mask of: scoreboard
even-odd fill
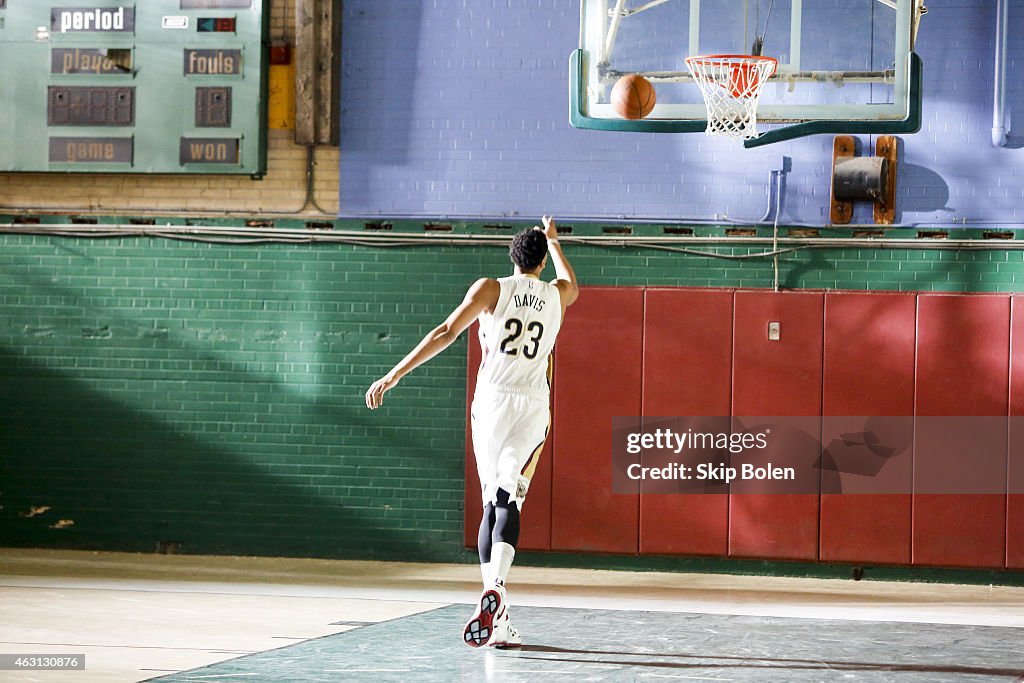
[[[59,172],[233,174],[264,175],[266,168],[267,41],[269,12],[264,13],[265,0],[0,0],[0,171]]]

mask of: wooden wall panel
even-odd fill
[[[731,398],[732,292],[728,290],[672,289],[648,289],[645,294],[642,414],[648,418],[672,417],[674,427],[679,434],[686,428],[716,432],[728,428]],[[640,553],[726,556],[728,547],[728,492],[658,493],[659,485],[644,482],[641,488],[640,509]],[[671,453],[666,455],[667,462],[682,462],[686,456]],[[645,460],[644,465],[656,466],[667,464]]]
[[[1011,298],[1010,410],[1010,416],[1007,478],[1008,476],[1006,567],[1014,569],[1024,569],[1024,296],[1016,295]]]
[[[476,385],[477,374],[482,357],[478,339],[479,323],[475,323],[465,332],[468,336],[467,369],[466,421],[465,432],[465,488],[464,511],[464,543],[467,547],[476,548],[478,544],[478,532],[482,514],[482,497],[472,440],[471,421],[471,407]]]
[[[772,434],[767,449],[760,455],[775,465],[796,467],[800,489],[811,493],[762,493],[763,486],[746,482],[733,482],[730,499],[729,554],[733,556],[787,559],[817,560],[819,497],[816,481],[806,480],[819,457],[822,376],[823,294],[815,292],[736,292],[734,306],[732,415],[748,432],[758,429],[759,419],[766,416],[789,416],[785,428]],[[779,323],[779,339],[770,341],[768,333],[770,323]]]
[[[639,517],[639,495],[613,494],[611,424],[614,417],[641,416],[641,369],[643,334],[643,289],[587,287],[582,289],[579,299],[570,310],[556,346],[554,385],[554,439],[556,446],[552,460],[552,500],[551,545],[553,550],[638,553]]]
[[[821,561],[908,564],[911,559],[912,468],[916,315],[916,294],[850,293],[826,293],[825,298],[822,443],[823,450],[820,545]]]
[[[1001,295],[921,295],[918,299],[917,378],[914,464],[913,563],[923,565],[1000,568],[1005,565],[1007,434],[1005,418],[1008,414],[1010,297]],[[952,418],[973,418],[970,422]],[[997,489],[1004,493],[987,493]]]

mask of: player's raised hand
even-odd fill
[[[557,239],[558,235],[554,217],[546,215],[541,218],[542,220],[543,228],[541,229],[549,241],[550,240]]]

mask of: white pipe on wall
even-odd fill
[[[1006,115],[1005,109],[1006,91],[1007,26],[1009,10],[1009,0],[997,0],[997,15],[995,49],[994,101],[993,110],[992,145],[998,147],[1004,147],[1007,142]]]

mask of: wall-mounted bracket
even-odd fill
[[[830,212],[830,219],[833,224],[847,224],[852,220],[854,203],[860,201],[873,202],[873,219],[876,224],[891,225],[895,220],[895,186],[898,139],[888,135],[878,137],[874,156],[856,157],[856,140],[852,136],[841,135],[834,138]]]

